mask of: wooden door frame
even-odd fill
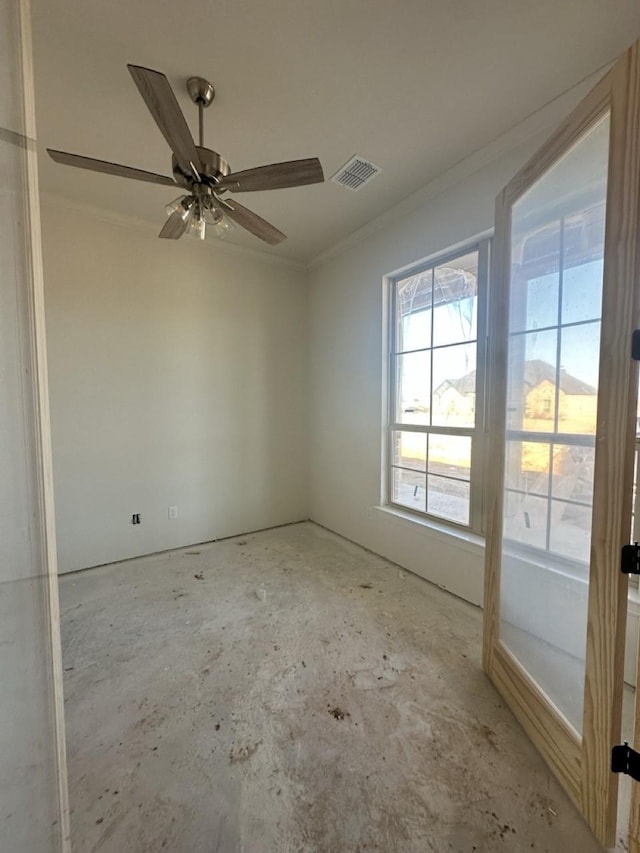
[[[483,660],[485,670],[603,845],[608,846],[615,840],[618,781],[610,771],[611,749],[620,739],[627,590],[627,579],[619,571],[620,549],[628,540],[630,531],[636,415],[637,365],[630,358],[631,334],[638,323],[639,301],[636,283],[640,245],[640,44],[635,42],[505,188],[496,200],[496,233],[493,256],[489,352],[490,382],[489,523],[487,533],[485,582]],[[511,212],[513,204],[608,111],[610,115],[610,144],[606,217],[604,294],[596,442],[590,579],[587,629],[583,735],[582,739],[499,639],[500,566],[502,547],[505,428],[508,340]]]

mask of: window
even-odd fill
[[[489,246],[486,240],[455,255],[441,258],[403,278],[393,279],[391,288],[390,396],[388,502],[401,508],[478,531],[482,530],[482,479],[486,300]]]
[[[505,490],[503,535],[512,553],[586,577],[590,559],[591,527],[602,303],[605,208],[601,184],[595,183],[596,190],[579,194],[579,205],[565,203],[556,210],[545,201],[545,221],[532,221],[531,200],[526,195],[514,206],[508,356]]]

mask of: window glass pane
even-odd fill
[[[396,422],[403,423],[429,424],[430,398],[430,351],[395,356],[397,363]]]
[[[506,490],[504,504],[504,537],[514,541],[541,549],[546,549],[548,501],[546,498],[523,494]]]
[[[546,497],[549,489],[550,447],[549,443],[537,442],[506,441],[506,484],[507,488],[524,492],[528,494],[535,494]]]
[[[410,471],[394,467],[392,470],[392,500],[393,502],[421,512],[425,512],[426,487],[425,474],[414,471]]]
[[[591,192],[595,185],[591,185],[583,198],[583,203],[577,206],[582,209],[564,215],[564,229],[563,264],[565,271],[571,267],[578,266],[594,261],[601,264],[604,253],[606,210],[605,199],[599,191]],[[605,174],[601,173],[596,179],[606,180]],[[594,134],[593,145],[600,145]],[[599,310],[596,316],[601,316]]]
[[[424,472],[426,469],[426,459],[427,437],[424,433],[405,431],[393,431],[393,464],[405,468],[409,468]]]
[[[436,267],[434,273],[434,317],[433,346],[440,346],[477,339],[477,293],[478,253],[474,252],[451,261],[447,264]]]
[[[515,216],[513,222],[512,261],[513,267],[512,273],[517,280],[524,279],[529,280],[552,275],[560,270],[561,232],[561,221],[557,214],[545,219],[544,225],[534,225],[523,217]],[[522,227],[522,235],[518,233]]]
[[[399,345],[403,351],[409,351],[429,348],[431,339],[431,311],[426,309],[407,314],[402,319],[402,326],[399,338]]]
[[[566,557],[574,561],[579,561],[585,564],[589,563],[591,536],[591,525],[592,511],[591,507],[583,507],[561,501],[551,500],[550,550],[555,553]]]
[[[431,347],[431,329],[432,285],[433,269],[428,269],[406,279],[397,282],[395,303],[396,311],[396,351],[400,352]]]
[[[509,341],[507,401],[507,423],[509,428],[537,432],[549,432],[554,430],[555,417],[556,393],[557,330],[534,332],[512,336]]]
[[[564,270],[563,282],[562,321],[565,324],[601,318],[602,301],[603,260],[599,259],[582,265]]]
[[[476,380],[476,343],[451,346],[433,350],[433,397],[432,424],[440,426],[469,427],[475,426]]]
[[[512,269],[512,286],[510,302],[510,331],[534,330],[558,324],[559,279],[561,238],[560,233],[560,220],[556,219],[542,227],[532,230],[517,246],[513,246]]]
[[[455,436],[430,433],[428,441],[428,473],[447,476],[465,480],[469,480],[471,463],[471,438],[464,436]]]
[[[593,496],[593,484],[595,453],[595,448],[561,444],[554,444],[553,452],[552,497],[582,502],[591,505]]]
[[[564,263],[562,313],[562,323],[568,323],[601,318],[605,226],[605,204],[601,203],[589,206],[581,212],[565,218],[564,225]]]
[[[519,277],[513,291],[513,296],[510,307],[511,317],[511,326],[513,331],[534,330],[557,325],[558,318],[559,272],[556,271],[530,279],[523,279]]]
[[[561,360],[558,432],[593,435],[596,431],[597,393],[599,362],[600,322],[563,328],[561,332]]]
[[[455,480],[428,474],[427,511],[436,516],[465,525],[469,525],[470,497],[470,483],[459,480]]]

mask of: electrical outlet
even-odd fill
[[[178,507],[176,506],[172,506],[168,507],[168,517],[170,520],[177,519],[178,517]]]
[[[141,515],[138,513],[136,513],[132,515],[132,523],[133,525],[137,525],[141,523]]]

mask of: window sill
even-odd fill
[[[422,518],[387,505],[378,505],[373,507],[374,511],[389,521],[395,522],[405,527],[413,529],[420,528],[450,543],[452,539],[455,544],[475,554],[484,553],[485,547],[485,538],[474,533],[452,528],[429,519]],[[640,588],[629,585],[628,596],[629,614],[640,617]]]
[[[431,519],[422,518],[388,505],[379,505],[374,507],[375,512],[381,514],[385,519],[413,529],[420,528],[440,538],[476,554],[484,553],[485,545],[484,537],[469,531],[451,527],[445,524],[441,524]]]

